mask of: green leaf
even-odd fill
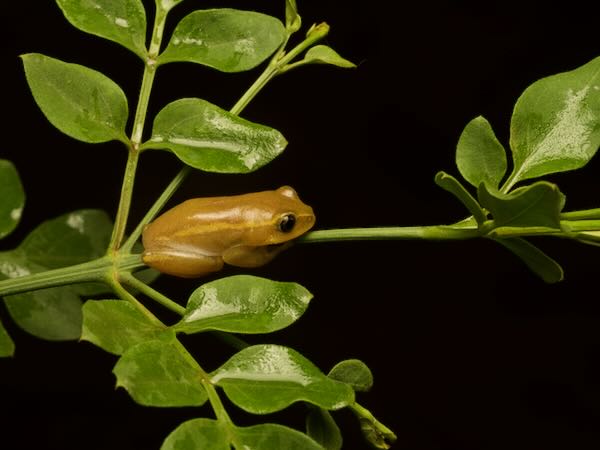
[[[456,164],[462,176],[473,186],[477,187],[483,182],[496,189],[499,185],[506,172],[507,167],[506,152],[503,146],[497,139],[488,121],[484,118],[479,116],[467,124],[459,139],[456,152]]]
[[[184,332],[189,334],[209,330],[217,330],[238,333],[269,333],[286,327],[294,322],[304,313],[312,296],[306,289],[295,283],[277,282],[262,278],[245,275],[240,275],[221,279],[205,284],[192,293],[187,306],[185,315],[179,323],[174,326],[174,330]]]
[[[473,216],[477,224],[480,225],[486,220],[486,214],[476,200],[456,178],[440,170],[436,175],[434,179],[435,183],[440,187],[455,196],[469,211]]]
[[[158,64],[182,61],[198,63],[225,72],[237,72],[252,69],[268,58],[283,42],[285,37],[285,29],[279,20],[267,15],[255,12],[230,9],[213,9],[194,11],[183,19],[177,26],[166,49],[158,58]]]
[[[334,366],[329,373],[328,376],[333,379],[350,385],[356,391],[366,392],[370,390],[373,384],[373,374],[365,363],[357,359],[350,359],[342,361]]]
[[[44,222],[32,231],[24,240],[19,247],[29,261],[43,266],[47,269],[63,267],[82,263],[100,257],[104,255],[109,242],[112,230],[112,223],[109,217],[104,211],[90,209],[75,211]]]
[[[0,323],[0,357],[5,357],[14,355],[15,346],[13,341],[9,335],[1,322]]]
[[[83,322],[81,339],[91,342],[108,352],[120,355],[133,346],[143,342],[158,339],[163,334],[168,333],[166,329],[158,326],[152,322],[130,303],[122,300],[88,300],[83,307]]]
[[[14,165],[9,160],[0,159],[0,239],[11,233],[16,227],[20,220],[25,202],[25,193],[18,173]]]
[[[265,165],[281,153],[287,144],[285,138],[276,130],[244,120],[200,99],[189,98],[178,100],[168,105],[158,113],[154,122],[152,136],[141,148],[167,149],[173,151],[181,161],[195,168],[211,172],[236,173],[244,173],[253,171]]]
[[[517,238],[499,239],[493,239],[502,245],[519,257],[530,269],[547,283],[555,283],[562,280],[564,274],[560,265],[554,260],[548,256],[538,248],[522,238]]]
[[[45,222],[32,231],[15,250],[0,253],[0,278],[15,278],[84,262],[103,256],[111,234],[112,224],[105,212],[97,210],[80,210]],[[62,340],[79,339],[82,323],[81,302],[78,296],[101,290],[96,284],[87,283],[76,285],[39,290],[5,297],[8,310],[15,322],[26,331],[41,338],[52,340]]]
[[[277,424],[266,423],[249,427],[241,427],[235,429],[236,439],[241,445],[237,449],[250,450],[282,449],[289,450],[323,450],[323,447],[306,435],[293,429]]]
[[[201,381],[202,372],[195,362],[177,341],[173,335],[168,339],[166,335],[163,339],[144,342],[128,349],[119,360],[113,370],[117,378],[117,387],[124,387],[138,404],[148,406],[173,407],[184,406],[200,406],[206,402],[207,396]]]
[[[297,31],[301,28],[301,18],[298,12],[296,2],[295,0],[286,0],[286,8],[285,12],[286,20],[286,29],[289,34],[295,33]]]
[[[350,61],[342,57],[335,51],[331,48],[325,45],[317,45],[310,48],[306,53],[303,62],[307,64],[328,64],[343,68],[354,68],[357,66]]]
[[[548,77],[537,81],[527,88],[516,103],[511,122],[511,148],[513,153],[514,167],[509,186],[522,180],[579,168],[585,165],[595,154],[600,144],[600,56],[590,62],[572,71]]]
[[[489,210],[492,215],[494,223],[494,228],[503,227],[539,227],[560,230],[560,213],[565,203],[565,197],[555,184],[541,181],[528,186],[517,189],[508,194],[504,194],[498,191],[490,189],[483,183],[479,186],[478,196],[482,206]]]
[[[242,409],[255,414],[263,414],[278,411],[297,401],[306,401],[327,409],[338,409],[354,402],[354,391],[347,385],[328,378],[308,360],[292,349],[275,345],[255,345],[247,348],[236,354],[217,370],[211,374],[212,382],[223,388],[230,400]]]
[[[316,407],[312,407],[307,415],[306,424],[307,434],[318,443],[326,450],[339,450],[342,448],[343,440],[340,430],[330,413],[324,409]]]
[[[202,418],[187,421],[178,426],[166,439],[161,447],[161,450],[230,450],[230,440],[227,430],[218,421]]]
[[[49,121],[62,132],[74,138],[85,142],[96,143],[117,140],[129,142],[124,132],[128,115],[128,107],[125,95],[118,85],[101,73],[80,65],[67,63],[39,54],[22,54],[27,81],[36,102]]]
[[[62,10],[67,20],[77,28],[83,31],[118,43],[132,51],[145,60],[146,56],[145,38],[146,34],[146,16],[142,2],[138,0],[57,0],[58,5]]]

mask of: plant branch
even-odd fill
[[[136,289],[163,306],[181,316],[185,314],[186,309],[180,305],[143,282],[134,277],[131,273],[121,274],[121,279],[128,285]]]

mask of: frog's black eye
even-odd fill
[[[277,226],[280,231],[284,233],[288,233],[292,231],[293,230],[296,223],[296,218],[294,214],[284,214],[280,219]]]

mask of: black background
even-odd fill
[[[558,285],[546,286],[503,249],[484,239],[470,242],[357,242],[297,246],[254,274],[300,282],[316,296],[304,318],[288,329],[268,336],[252,336],[249,341],[281,343],[299,350],[325,371],[343,358],[360,358],[374,370],[375,388],[358,399],[399,435],[395,448],[411,450],[600,449],[600,310],[596,293],[598,249],[569,242],[537,241],[564,265],[567,279]],[[248,192],[291,184],[317,212],[317,228],[451,223],[465,215],[459,204],[432,183],[438,169],[457,174],[453,159],[456,142],[465,124],[480,113],[490,120],[500,140],[507,145],[510,114],[518,95],[536,79],[580,66],[598,55],[597,19],[585,2],[527,3],[458,1],[404,2],[297,1],[306,26],[323,19],[333,27],[325,42],[360,66],[350,71],[319,66],[305,68],[275,80],[244,112],[244,117],[282,130],[290,143],[285,153],[267,167],[247,176],[194,174],[172,201],[197,196]],[[38,52],[101,70],[125,89],[133,110],[142,71],[141,62],[118,45],[79,32],[66,22],[54,2],[4,2],[1,24],[3,106],[0,157],[15,161],[29,196],[22,224],[0,248],[11,248],[42,220],[79,208],[102,208],[114,215],[125,158],[123,147],[114,143],[94,145],[75,142],[50,127],[29,94],[17,54]],[[10,322],[3,306],[0,313],[17,346],[15,358],[0,360],[0,447],[8,449],[158,449],[165,436],[181,422],[199,415],[198,409],[161,409],[136,406],[123,390],[114,390],[113,357],[87,343],[50,343],[30,337]],[[184,96],[199,96],[228,109],[258,73],[225,75],[190,64],[175,64],[160,69],[150,107],[152,115],[168,102]],[[133,220],[140,216],[180,167],[170,154],[158,152],[143,157],[135,192]],[[567,195],[567,209],[598,207],[598,163],[593,161],[582,171],[550,177]],[[188,1],[174,9],[169,29],[192,8],[227,6],[258,10],[282,17],[284,0],[273,1]],[[196,337],[186,341],[207,371],[215,368],[232,352],[208,338]],[[346,449],[365,448],[352,417],[344,411],[335,414],[343,426]],[[183,299],[197,283],[162,277],[156,286]],[[282,416],[267,417],[301,427],[302,405],[296,405]],[[255,420],[230,408],[239,424]]]

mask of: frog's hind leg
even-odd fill
[[[187,255],[172,253],[145,251],[142,256],[143,262],[149,266],[163,273],[184,278],[198,278],[213,272],[219,271],[223,266],[223,258],[220,256],[198,255],[200,254]]]
[[[256,247],[250,246],[236,246],[226,250],[223,254],[223,259],[226,263],[234,266],[250,268],[262,266],[266,264],[276,257],[281,252],[291,246],[291,241],[284,244],[272,245]]]

